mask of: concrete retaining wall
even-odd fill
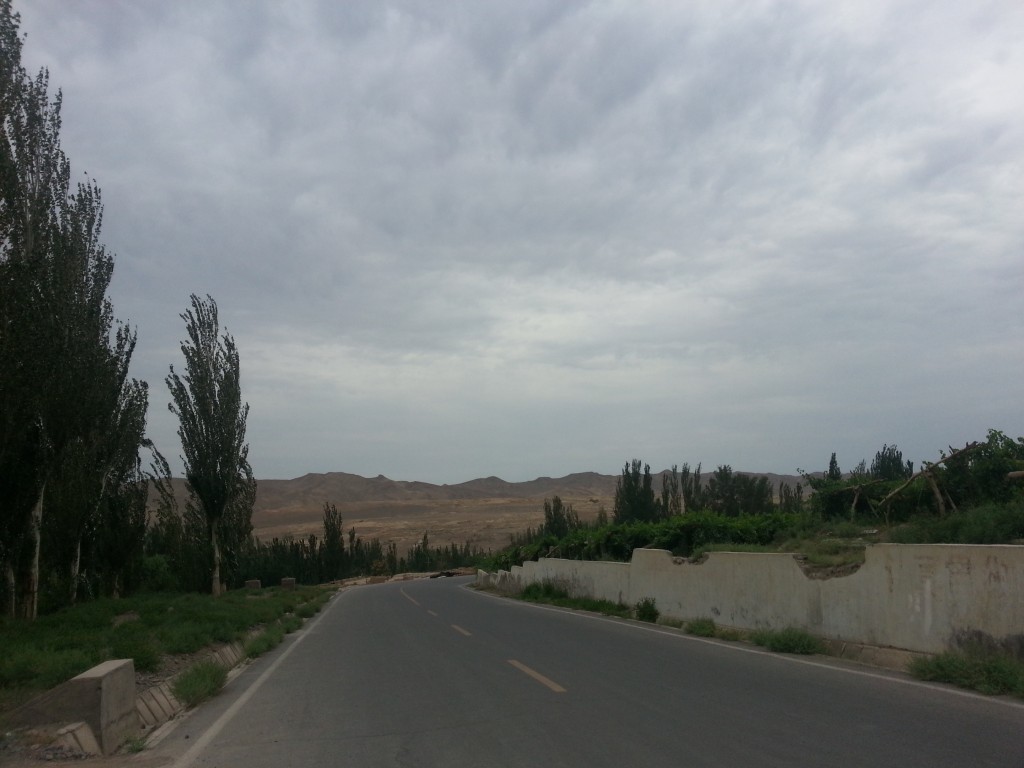
[[[712,618],[722,625],[742,629],[798,627],[828,639],[926,652],[941,652],[975,641],[1001,647],[1024,659],[1024,546],[910,545],[883,544],[867,548],[865,564],[850,575],[825,579],[809,578],[791,554],[711,553],[703,563],[691,563],[664,550],[636,549],[630,563],[591,562],[543,558],[497,574],[479,573],[477,582],[509,592],[546,579],[561,584],[574,596],[589,596],[633,605],[646,596],[654,599],[663,616],[677,619]]]
[[[139,733],[139,720],[135,706],[135,676],[133,659],[122,659],[104,662],[71,679],[31,701],[14,712],[7,719],[8,723],[15,726],[26,725],[31,726],[66,723],[75,723],[74,729],[90,731],[92,738],[78,741],[87,751],[92,751],[95,744],[103,754],[111,754],[128,739]]]

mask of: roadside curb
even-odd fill
[[[172,685],[180,673],[158,684],[144,690],[136,696],[135,708],[140,720],[143,737],[170,720],[186,708],[173,694]],[[243,645],[239,642],[234,642],[219,649],[209,655],[208,659],[214,661],[229,670],[239,665],[246,657]]]

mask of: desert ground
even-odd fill
[[[427,533],[431,546],[469,543],[482,549],[498,550],[509,543],[511,535],[542,523],[544,498],[500,498],[434,500],[417,502],[381,501],[334,502],[344,521],[345,530],[354,527],[358,536],[365,539],[379,538],[384,545],[394,541],[402,555]],[[323,507],[306,506],[301,508],[256,511],[253,516],[254,532],[263,541],[291,536],[298,538],[314,533],[322,536]],[[610,514],[615,497],[588,497],[561,497],[564,504],[571,504],[582,520],[590,520],[596,517],[601,506]]]

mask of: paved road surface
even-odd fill
[[[153,751],[176,757],[175,765],[268,768],[291,766],[583,766],[590,768],[637,766],[958,766],[1024,766],[1024,705],[908,681],[905,677],[817,658],[778,656],[745,646],[690,638],[668,630],[528,605],[474,592],[461,580],[441,579],[353,588],[337,596],[307,629],[249,667],[222,694],[178,725]]]

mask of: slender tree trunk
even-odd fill
[[[69,569],[69,578],[70,582],[69,589],[69,605],[75,605],[77,601],[78,584],[81,561],[81,535],[77,539],[73,556]]]
[[[13,557],[5,563],[4,572],[5,591],[7,598],[7,616],[13,620],[16,616],[16,579]]]
[[[31,567],[28,580],[28,586],[24,600],[24,617],[30,621],[34,621],[38,614],[38,608],[40,572],[41,528],[43,505],[45,494],[45,483],[40,492],[39,497],[32,511],[29,529],[29,539],[32,550]]]
[[[220,572],[221,556],[216,525],[211,525],[211,540],[213,556],[212,591],[212,596],[219,596],[221,591]]]
[[[946,514],[946,505],[942,494],[939,489],[934,476],[930,471],[924,474],[933,494],[936,501],[938,512],[940,517],[944,517]]]

